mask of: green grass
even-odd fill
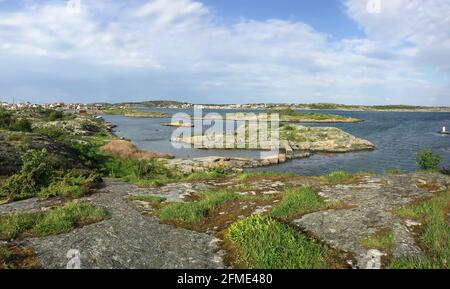
[[[284,192],[282,200],[274,207],[270,213],[270,216],[279,219],[285,220],[308,213],[328,208],[328,205],[309,187],[301,187],[303,188],[289,189]]]
[[[398,175],[402,174],[402,171],[400,169],[394,168],[395,169],[390,169],[386,171],[385,170],[385,175],[392,176]]]
[[[320,177],[323,179],[327,181],[336,182],[342,181],[346,181],[351,180],[354,176],[354,175],[345,171],[334,171],[336,172],[332,172],[327,175]]]
[[[253,216],[232,224],[226,233],[226,237],[235,248],[236,253],[235,260],[236,265],[242,267],[260,269],[292,269],[327,268],[327,257],[330,251],[327,247],[297,231],[271,218],[262,216]]]
[[[200,200],[195,202],[183,203],[173,203],[169,205],[162,208],[159,212],[159,218],[163,221],[172,221],[186,223],[196,223],[202,220],[206,216],[208,211],[213,209],[230,201],[238,199],[239,195],[233,192],[223,191],[219,191],[215,192],[211,191],[207,191],[199,194]]]
[[[395,237],[392,231],[393,230],[380,230],[380,231],[371,236],[369,236],[360,240],[359,242],[364,248],[369,249],[377,249],[381,251],[388,252],[390,252],[393,246],[395,241]]]
[[[395,210],[395,214],[403,218],[416,220],[423,224],[422,230],[419,237],[419,241],[426,250],[427,256],[426,260],[417,260],[409,258],[402,258],[394,260],[389,266],[393,268],[415,268],[419,267],[430,268],[441,268],[450,269],[450,226],[447,219],[447,215],[450,211],[450,190],[430,199],[422,201],[418,203],[406,206]]]
[[[290,172],[282,173],[284,172],[264,171],[255,171],[253,172],[244,172],[239,174],[237,178],[240,181],[245,181],[254,178],[265,177],[269,178],[274,177],[290,177],[295,176],[295,174]]]
[[[210,180],[222,178],[226,177],[230,174],[225,170],[220,168],[217,168],[217,169],[209,171],[201,172],[195,172],[190,174],[186,176],[181,177],[180,181],[191,181],[206,180]]]
[[[69,231],[76,227],[101,221],[107,217],[107,213],[100,209],[96,208],[84,203],[71,202],[62,207],[44,212],[24,213],[0,216],[0,238],[5,240],[14,238],[35,237],[64,233]]]
[[[131,201],[141,201],[146,202],[150,204],[159,204],[165,201],[166,199],[162,197],[149,195],[131,195],[127,198]]]
[[[424,260],[416,258],[396,258],[389,263],[388,268],[391,269],[444,269],[448,269],[448,267],[444,267],[441,265],[432,261]]]

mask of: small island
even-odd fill
[[[268,111],[269,114],[274,113],[279,113],[281,122],[304,123],[352,123],[359,122],[362,120],[355,118],[335,114],[321,113],[305,113],[299,112],[289,108],[283,109],[277,110],[278,109]]]
[[[265,120],[272,121],[274,120],[273,116],[278,113],[279,122],[286,123],[352,123],[361,122],[362,120],[355,118],[340,115],[324,113],[307,113],[299,112],[288,108],[286,109],[275,109],[257,113],[241,112],[237,112],[221,114],[211,114],[200,117],[190,116],[191,120],[219,120],[221,119],[229,121],[252,121]]]
[[[101,112],[107,115],[119,115],[127,117],[150,118],[169,118],[170,116],[169,114],[160,112],[150,112],[144,111],[125,108],[109,108]]]
[[[314,153],[341,153],[362,151],[375,149],[374,144],[367,140],[358,138],[338,128],[330,127],[309,127],[298,125],[281,125],[280,130],[279,153],[259,159],[226,158],[211,158],[196,160],[183,161],[182,166],[188,167],[194,171],[206,167],[210,167],[212,163],[218,164],[223,163],[236,169],[251,167],[257,167],[283,163],[289,160],[308,157]],[[229,144],[226,134],[207,133],[202,135],[183,136],[172,138],[171,142],[193,145],[197,148],[206,149],[225,149],[232,150],[236,149],[270,151],[270,142],[265,143],[257,140],[255,136],[249,135],[247,130],[245,140],[242,140],[234,134],[233,143]]]

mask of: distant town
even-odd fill
[[[329,103],[302,104],[298,103],[260,103],[238,104],[196,104],[184,102],[160,100],[155,101],[132,102],[112,103],[69,103],[59,102],[39,104],[28,102],[12,103],[4,102],[0,102],[0,107],[9,110],[35,108],[69,110],[98,111],[110,108],[158,108],[181,109],[190,109],[194,107],[203,109],[214,110],[253,110],[276,109],[281,109],[288,108],[302,110],[332,110],[355,111],[387,111],[410,112],[450,112],[450,107],[442,106],[437,107],[429,106],[392,105],[376,105],[372,106],[364,105],[349,105]]]

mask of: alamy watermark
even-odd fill
[[[69,260],[66,266],[66,269],[81,269],[81,261],[80,254],[79,250],[72,249],[67,252],[66,256]]]
[[[66,12],[70,14],[80,14],[82,11],[82,4],[81,0],[69,0],[66,5]]]
[[[381,14],[382,10],[382,1],[380,0],[368,0],[367,2],[366,9],[369,14]]]
[[[278,154],[280,146],[280,132],[279,128],[280,118],[278,113],[227,113],[223,114],[215,113],[209,113],[203,116],[203,109],[194,106],[194,112],[193,116],[186,113],[178,113],[172,116],[171,125],[179,126],[173,133],[171,138],[173,147],[177,149],[189,148],[206,149],[246,149],[261,150],[261,158],[272,156]]]

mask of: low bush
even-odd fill
[[[68,197],[66,196],[79,197],[87,194],[97,187],[102,180],[100,175],[96,173],[88,171],[72,170],[71,171],[59,170],[53,163],[46,150],[28,150],[22,157],[22,167],[20,172],[8,178],[0,188],[0,197],[6,198],[10,201],[15,201],[37,196],[48,198],[48,197],[61,196]]]
[[[86,195],[97,189],[102,180],[101,176],[97,173],[90,173],[88,172],[83,174],[76,170],[73,170],[54,178],[48,187],[44,187],[39,193],[39,197],[46,198],[54,197],[58,196],[65,197],[81,197]]]
[[[431,150],[427,149],[425,149],[419,151],[416,156],[417,165],[418,165],[420,169],[425,170],[436,170],[440,167],[439,166],[442,161],[442,157]]]
[[[0,196],[5,197],[11,200],[19,200],[35,196],[40,191],[42,187],[48,186],[50,184],[53,168],[51,163],[49,160],[47,151],[45,149],[41,150],[28,150],[22,157],[22,167],[20,172],[8,178],[0,189]]]

